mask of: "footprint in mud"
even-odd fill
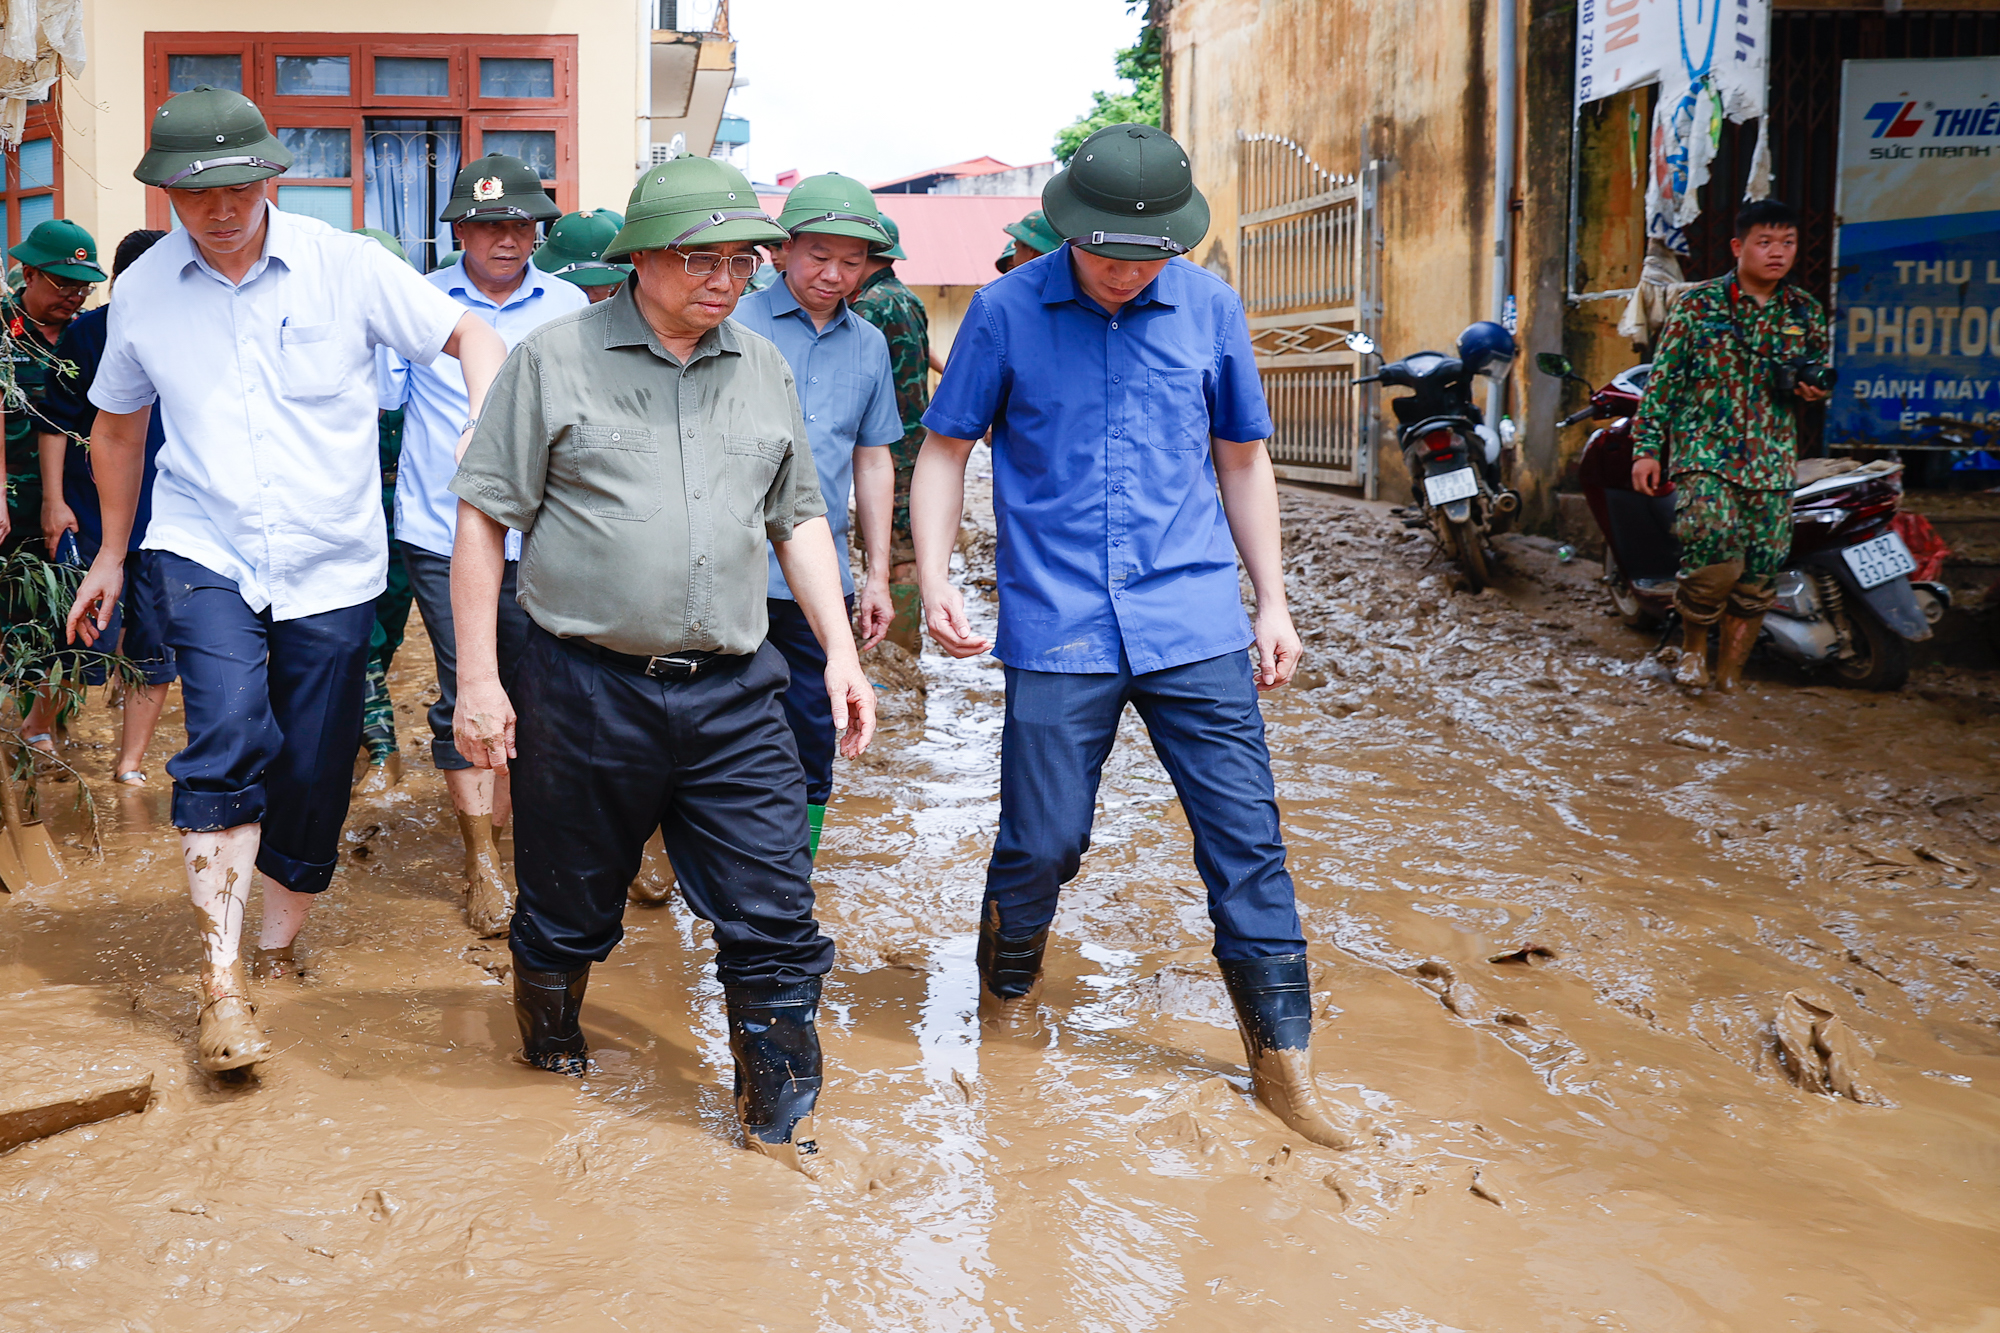
[[[1861,1073],[1872,1061],[1857,1036],[1835,1013],[1793,991],[1782,998],[1775,1021],[1776,1037],[1782,1062],[1795,1083],[1806,1091],[1849,1099],[1865,1105],[1888,1105],[1888,1100],[1862,1080]]]

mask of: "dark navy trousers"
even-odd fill
[[[783,657],[768,643],[746,658],[721,662],[686,681],[659,680],[589,654],[531,623],[512,698],[518,720],[513,774],[517,898],[510,948],[521,966],[537,971],[570,972],[606,958],[622,937],[622,915],[648,839],[658,829],[689,908],[714,926],[718,975],[725,985],[786,986],[827,973],[835,948],[814,922],[804,783],[779,698],[788,678]]]
[[[797,602],[788,599],[767,598],[768,642],[783,655],[791,678],[781,697],[786,719],[792,731],[806,781],[806,800],[811,805],[826,806],[830,801],[837,744],[832,705],[825,683],[827,656]],[[847,598],[847,607],[851,616],[854,598]]]
[[[1163,765],[1169,773],[1192,831],[1196,866],[1207,888],[1217,958],[1228,961],[1301,953],[1305,950],[1285,855],[1265,734],[1249,657],[1239,652],[1150,673],[1134,674],[1122,660],[1119,673],[1050,673],[1007,668],[999,828],[989,868],[982,920],[997,912],[1000,932],[1011,938],[1036,933],[1054,920],[1060,887],[1074,877],[1088,848],[1100,778],[1127,702],[1137,708]]]
[[[340,835],[348,810],[354,758],[360,743],[365,673],[374,601],[288,621],[250,610],[235,582],[181,555],[153,552],[157,590],[164,612],[166,645],[173,650],[182,683],[188,745],[165,765],[173,781],[172,822],[183,831],[211,831],[262,823],[258,869],[295,893],[326,890],[337,863]]]

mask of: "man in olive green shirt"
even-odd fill
[[[737,170],[708,158],[679,158],[642,177],[606,259],[630,255],[636,273],[614,297],[546,324],[519,343],[497,377],[450,488],[461,500],[451,579],[460,658],[455,740],[472,764],[504,770],[513,759],[518,900],[511,930],[517,1016],[529,1062],[561,1073],[584,1073],[585,1042],[578,1021],[589,969],[619,942],[623,904],[649,838],[658,829],[691,909],[713,924],[737,1073],[737,1110],[749,1146],[817,1175],[811,1116],[821,1081],[815,1009],[835,949],[813,920],[804,775],[778,697],[789,679],[783,658],[766,643],[767,538],[828,660],[824,678],[850,757],[865,748],[874,727],[874,704],[848,627],[834,549],[792,377],[776,347],[727,319],[759,261],[753,243],[786,240]],[[510,701],[497,678],[495,617],[506,528],[527,532],[517,583],[532,626]]]

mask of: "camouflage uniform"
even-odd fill
[[[394,536],[389,541],[389,562],[386,590],[377,597],[365,681],[363,736],[372,764],[384,764],[390,755],[398,753],[393,701],[388,691],[387,676],[395,654],[403,642],[414,595]],[[399,408],[378,413],[378,442],[385,516],[392,534],[394,521],[394,489],[400,457],[405,409]]]
[[[852,311],[884,333],[889,345],[899,413],[906,433],[891,449],[895,467],[895,500],[892,537],[892,563],[906,563],[914,558],[909,526],[909,492],[917,455],[925,435],[922,418],[929,405],[929,345],[927,316],[921,301],[896,277],[893,268],[884,268],[866,280],[849,304]]]
[[[37,434],[56,429],[39,418],[56,362],[53,345],[45,339],[37,326],[28,320],[18,298],[0,304],[0,321],[6,329],[14,384],[26,398],[29,411],[21,411],[15,402],[6,403],[5,460],[7,499],[13,526],[5,545],[9,550],[42,543],[41,516],[43,493]]]
[[[1797,429],[1795,401],[1772,390],[1774,364],[1797,357],[1824,361],[1828,350],[1824,315],[1818,302],[1801,288],[1783,283],[1763,306],[1741,293],[1732,275],[1690,289],[1675,302],[1657,347],[1634,431],[1634,460],[1662,458],[1676,489],[1676,531],[1682,547],[1677,604],[1683,618],[1696,625],[1714,625],[1727,605],[1732,616],[1757,617],[1770,605],[1773,578],[1790,550]]]

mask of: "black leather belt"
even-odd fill
[[[581,638],[569,637],[558,640],[566,649],[620,668],[658,680],[685,681],[706,674],[741,666],[749,661],[752,655],[692,651],[653,656],[621,653]]]

